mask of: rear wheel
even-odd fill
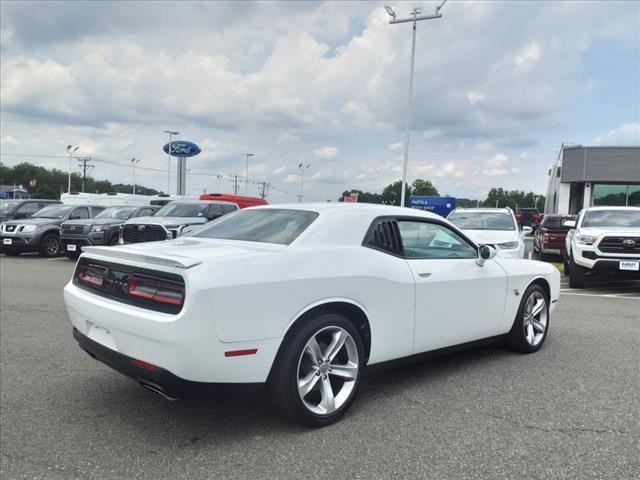
[[[584,288],[585,280],[585,273],[586,269],[576,264],[572,256],[569,261],[570,265],[569,272],[569,288]]]
[[[312,427],[322,427],[337,421],[347,410],[354,400],[359,383],[363,366],[364,352],[362,341],[357,331],[348,319],[341,315],[332,313],[324,313],[304,322],[287,336],[276,361],[269,382],[271,395],[275,405],[287,418]]]
[[[110,235],[106,243],[109,246],[113,246],[118,244],[119,238],[118,232],[116,230],[116,232]]]
[[[533,353],[541,348],[546,338],[549,324],[549,300],[544,289],[539,285],[535,284],[528,287],[524,294],[511,330],[507,336],[507,344],[515,350],[525,353]]]
[[[566,277],[567,276],[569,275],[570,265],[568,260],[568,256],[566,251],[564,251],[563,254],[563,273]]]
[[[59,253],[59,249],[60,245],[58,236],[54,234],[47,234],[42,239],[40,247],[39,252],[41,256],[49,258],[57,256]]]

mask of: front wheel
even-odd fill
[[[269,382],[271,395],[275,405],[287,418],[314,427],[326,426],[338,420],[347,410],[354,400],[361,376],[363,366],[364,352],[362,340],[351,322],[342,315],[331,313],[323,313],[312,318],[296,327],[286,338],[276,361]]]
[[[546,339],[549,323],[549,300],[544,289],[540,286],[535,284],[528,287],[524,294],[511,330],[507,336],[507,344],[516,350],[525,353],[532,353],[540,349]]]
[[[579,265],[577,265],[572,257],[569,260],[570,264],[569,273],[569,284],[570,288],[575,288],[577,289],[584,288],[585,282],[585,269]]]
[[[47,234],[42,240],[39,252],[41,256],[49,258],[57,256],[59,253],[59,249],[60,245],[58,236],[54,234]]]

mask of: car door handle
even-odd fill
[[[432,274],[429,272],[423,272],[417,271],[418,275],[422,278],[427,278],[431,276]]]

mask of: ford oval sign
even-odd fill
[[[163,148],[164,152],[173,156],[178,157],[189,157],[194,156],[200,153],[201,151],[200,147],[193,142],[176,140],[170,143],[165,144]],[[169,150],[171,147],[171,153]]]

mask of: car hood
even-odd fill
[[[475,242],[479,244],[495,244],[513,241],[517,241],[520,239],[520,235],[518,231],[490,230],[463,230],[464,233]]]
[[[585,228],[581,228],[578,234],[583,235],[598,236],[604,233],[608,235],[634,236],[640,235],[640,228],[636,228],[606,227],[600,227],[596,228],[590,227]]]
[[[203,239],[192,237],[183,237],[167,241],[127,244],[114,247],[83,247],[83,251],[93,258],[102,257],[113,261],[114,259],[136,261],[175,267],[189,268],[211,259],[234,257],[236,256],[280,251],[287,247],[284,245],[270,244],[254,242],[208,239]]]
[[[35,218],[31,217],[33,218],[28,218],[4,222],[5,224],[12,225],[24,225],[28,224],[39,225],[47,225],[52,224],[59,225],[63,221],[62,219],[42,218]]]
[[[125,224],[143,224],[166,225],[195,225],[207,223],[209,220],[205,217],[154,217],[150,216],[148,217],[139,217],[128,220]]]
[[[117,224],[125,222],[121,219],[110,219],[106,218],[102,219],[97,219],[92,219],[72,220],[64,222],[65,225],[79,225],[83,226],[90,225],[102,225]]]

